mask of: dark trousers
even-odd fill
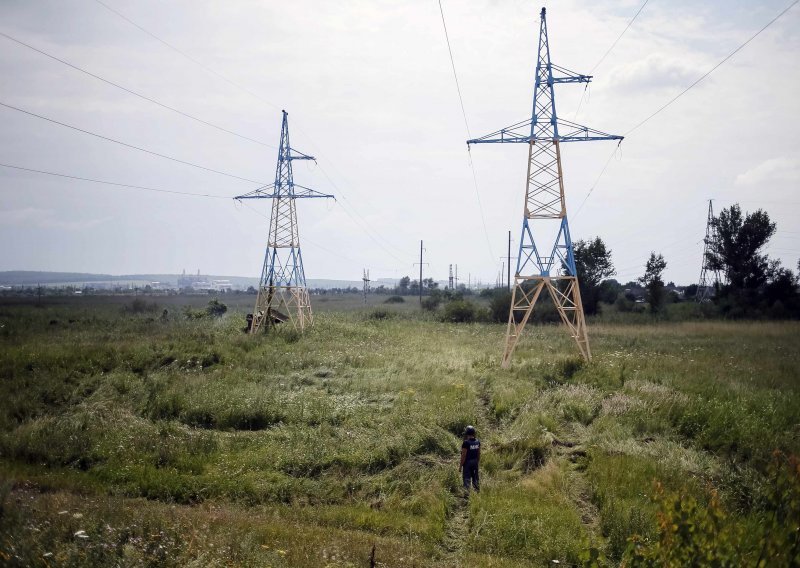
[[[477,460],[470,460],[465,463],[462,470],[463,486],[465,490],[470,490],[470,482],[475,490],[479,492],[479,469]]]

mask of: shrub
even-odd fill
[[[206,309],[207,314],[212,317],[220,317],[227,312],[227,305],[220,302],[217,298],[213,298],[215,299],[210,300]]]
[[[389,304],[405,303],[405,299],[402,296],[396,295],[387,298],[384,303]]]
[[[473,303],[466,300],[454,300],[445,305],[444,311],[443,320],[447,322],[462,323],[468,323],[473,322],[476,318],[476,309]]]
[[[369,312],[366,318],[373,320],[386,320],[391,318],[396,315],[394,311],[384,308],[376,308]]]
[[[154,312],[158,310],[158,305],[154,302],[148,302],[141,298],[135,298],[129,305],[124,306],[123,310],[128,312],[137,314],[150,312]]]
[[[424,310],[433,312],[437,309],[440,303],[440,297],[432,295],[431,296],[425,297],[422,301],[421,305]]]

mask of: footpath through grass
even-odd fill
[[[242,333],[243,313],[198,320],[125,312],[116,305],[67,302],[39,306],[0,306],[0,563],[20,566],[117,565],[367,566],[373,545],[378,566],[504,566],[565,564],[620,564],[635,534],[641,547],[663,545],[658,512],[673,499],[696,502],[699,512],[720,513],[719,534],[740,534],[731,553],[745,566],[762,558],[775,512],[773,451],[800,454],[800,398],[796,323],[678,323],[644,326],[603,325],[590,327],[594,362],[584,366],[562,327],[529,327],[509,371],[498,368],[505,326],[445,324],[412,316],[408,309],[394,316],[365,311],[319,313],[315,327],[303,337],[288,332],[253,338]],[[457,471],[460,431],[474,423],[484,444],[482,493],[463,500]],[[781,488],[786,499],[797,498],[791,484]]]

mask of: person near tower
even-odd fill
[[[481,442],[476,437],[476,430],[472,425],[465,427],[464,438],[462,445],[460,463],[459,469],[462,473],[463,486],[467,493],[470,489],[470,484],[474,487],[475,491],[479,491],[479,466]]]

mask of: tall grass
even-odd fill
[[[46,305],[0,305],[0,475],[11,483],[0,514],[0,557],[13,564],[103,564],[332,566],[364,565],[374,542],[378,560],[390,566],[435,566],[469,562],[479,567],[584,562],[591,548],[612,565],[622,560],[633,536],[654,541],[659,537],[658,506],[651,498],[654,479],[670,490],[691,495],[705,508],[709,486],[716,490],[730,522],[754,535],[741,547],[757,547],[761,522],[771,510],[768,466],[773,449],[800,454],[797,324],[702,322],[591,326],[594,362],[584,365],[564,329],[550,325],[528,327],[509,371],[498,368],[504,325],[443,323],[407,302],[390,307],[354,305],[346,312],[319,310],[314,328],[302,336],[278,332],[255,337],[243,334],[244,312],[233,308],[220,319],[187,320],[174,302],[167,317],[122,309],[120,302],[48,299]],[[482,492],[464,502],[456,469],[461,433],[467,424],[475,425],[484,444]],[[460,542],[457,554],[448,551],[444,540]],[[377,310],[392,310],[392,317],[376,317]],[[460,510],[469,520],[459,529]]]

